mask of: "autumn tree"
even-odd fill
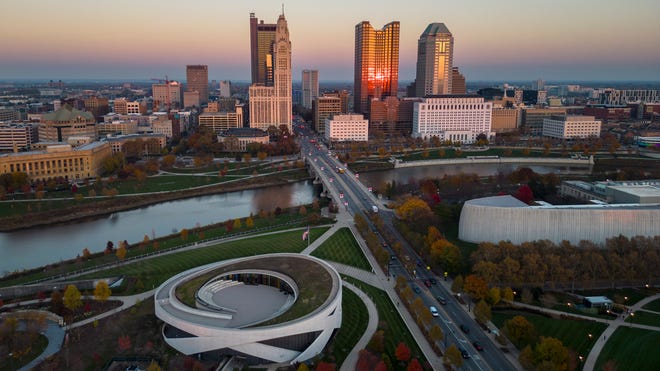
[[[502,290],[502,299],[506,301],[512,302],[514,299],[514,295],[513,290],[509,287],[507,287]]]
[[[146,370],[149,371],[161,371],[162,369],[156,360],[153,360],[153,358]]]
[[[109,298],[111,294],[111,290],[108,284],[105,280],[100,280],[95,287],[94,292],[94,296],[97,301],[105,301]]]
[[[462,275],[458,275],[453,281],[451,287],[452,292],[457,293],[463,291],[464,285],[464,280]]]
[[[480,300],[486,297],[488,291],[488,287],[487,283],[484,279],[479,276],[473,274],[467,276],[464,283],[463,288],[466,293],[470,294],[472,298],[476,300]]]
[[[254,226],[254,221],[252,217],[251,216],[247,218],[246,217],[245,224],[247,228],[253,228]]]
[[[82,252],[83,254],[83,258],[85,259],[89,259],[91,255],[91,254],[88,248],[84,248]]]
[[[74,311],[82,305],[81,294],[77,287],[73,285],[68,285],[64,293],[63,299],[63,303],[66,308],[72,311]]]
[[[309,371],[309,367],[304,363],[300,363],[300,364],[297,369],[297,371]]]
[[[416,227],[419,232],[426,231],[427,227],[433,220],[433,213],[426,202],[416,197],[411,197],[398,207],[395,209],[396,215],[410,225]]]
[[[492,315],[490,306],[483,300],[480,300],[475,306],[474,310],[474,314],[477,321],[483,324],[485,324],[492,319]]]
[[[536,331],[534,325],[528,321],[525,317],[518,315],[509,320],[505,321],[503,328],[503,332],[509,339],[514,344],[519,348],[532,343],[536,338]]]
[[[120,351],[125,351],[129,349],[131,349],[132,345],[131,339],[129,335],[125,335],[123,336],[119,336],[118,339],[118,347]]]
[[[406,371],[423,371],[422,364],[421,366],[420,362],[415,358],[411,360],[406,369]]]
[[[436,324],[434,324],[431,328],[429,332],[429,334],[431,338],[434,342],[438,342],[441,341],[444,335],[441,328]]]
[[[336,369],[336,364],[325,362],[319,362],[316,367],[315,371],[335,371]]]
[[[395,356],[398,361],[402,362],[406,362],[410,359],[411,355],[411,352],[409,348],[405,343],[401,342],[397,345],[397,346],[395,350]]]
[[[126,245],[124,243],[120,243],[120,246],[115,253],[117,257],[121,260],[122,260],[126,257],[127,251]]]
[[[189,236],[189,230],[185,228],[181,230],[180,234],[181,240],[186,241],[188,241],[187,240]]]
[[[451,344],[446,350],[444,356],[444,361],[457,368],[459,368],[462,366],[463,362],[462,354],[456,346],[457,345]]]
[[[235,218],[233,224],[233,229],[240,229],[242,227],[242,223],[240,218]]]
[[[307,208],[303,205],[301,205],[298,212],[299,214],[305,216],[303,215],[307,215]]]

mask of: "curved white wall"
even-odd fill
[[[635,207],[631,206],[624,207],[616,205],[602,207],[587,205],[583,207],[525,207],[498,205],[489,205],[488,201],[495,198],[488,198],[471,200],[465,203],[461,213],[459,225],[459,239],[469,242],[478,243],[486,241],[496,243],[503,240],[518,244],[531,241],[546,239],[558,244],[565,239],[576,245],[580,240],[588,240],[598,244],[604,244],[606,239],[620,235],[631,237],[640,235],[651,237],[660,235],[660,205]]]

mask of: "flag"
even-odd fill
[[[303,234],[302,236],[302,240],[306,240],[308,238],[309,234],[309,225],[307,229]]]

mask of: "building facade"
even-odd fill
[[[339,141],[367,141],[368,137],[369,121],[365,119],[363,115],[359,114],[349,114],[347,115],[335,115],[331,118],[325,119],[325,132],[324,136],[325,140],[330,142]]]
[[[549,118],[544,118],[543,123],[542,136],[547,137],[561,139],[570,139],[594,137],[600,136],[601,125],[601,121],[596,119],[592,116],[569,115],[567,116],[553,116]]]
[[[105,137],[109,135],[125,135],[136,134],[138,131],[138,122],[133,120],[127,121],[118,120],[117,121],[98,123],[97,126],[98,137],[101,138]]]
[[[304,108],[311,109],[313,99],[319,96],[319,89],[318,70],[302,70],[302,105]]]
[[[220,81],[219,89],[220,91],[220,97],[225,98],[230,98],[231,96],[231,81],[227,80],[222,80],[224,81]]]
[[[182,100],[182,93],[181,84],[175,81],[167,81],[169,82],[158,84],[152,84],[153,108],[154,111],[158,111],[162,108],[167,110],[180,107]]]
[[[277,21],[274,39],[272,44],[273,56],[273,86],[266,86],[258,84],[252,84],[248,90],[249,98],[250,127],[266,130],[271,126],[278,127],[285,124],[291,132],[292,108],[292,85],[291,62],[291,44],[289,36],[287,21],[282,13]]]
[[[93,114],[95,118],[100,119],[104,115],[110,112],[109,107],[109,102],[108,98],[104,98],[95,96],[88,97],[84,101],[84,109],[89,112]]]
[[[218,136],[218,141],[225,144],[225,151],[240,152],[246,152],[249,144],[256,143],[265,145],[270,143],[270,138],[268,132],[260,129],[250,128],[244,128],[231,128],[222,132]]]
[[[312,112],[314,129],[318,134],[323,135],[325,134],[325,120],[328,118],[332,118],[334,115],[342,113],[341,108],[341,101],[339,97],[333,96],[327,96],[324,94],[323,96],[315,98],[312,103]]]
[[[46,181],[51,179],[62,178],[68,181],[74,181],[93,178],[102,174],[102,163],[105,158],[111,155],[111,148],[108,143],[95,142],[75,148],[68,144],[47,146],[45,151],[39,151],[15,153],[0,155],[0,173],[25,172],[31,181]]]
[[[229,129],[242,127],[243,118],[241,108],[241,112],[207,112],[200,114],[198,118],[199,122],[199,127],[211,129],[214,133],[218,134]]]
[[[0,122],[0,151],[16,151],[28,149],[32,148],[32,144],[38,142],[38,124],[30,123]]]
[[[460,73],[459,67],[452,67],[452,94],[463,95],[467,94],[466,80],[464,75]]]
[[[258,84],[266,86],[273,86],[274,82],[273,67],[274,69],[273,48],[277,24],[265,24],[263,20],[256,18],[254,13],[250,13],[250,32],[251,66],[252,84]]]
[[[369,101],[374,98],[381,98],[385,96],[396,96],[398,88],[399,52],[399,41],[400,25],[398,21],[388,23],[380,30],[375,30],[367,20],[355,25],[354,99],[354,111],[368,116]]]
[[[453,50],[454,40],[452,35],[444,23],[430,23],[421,35],[418,41],[417,66],[417,70],[415,84],[417,97],[423,97],[431,95],[454,94],[452,88],[453,74],[452,70],[453,64]]]
[[[416,137],[429,138],[436,135],[440,140],[451,140],[452,142],[471,143],[475,142],[478,135],[482,134],[491,137],[492,109],[492,103],[484,101],[483,97],[466,95],[445,95],[425,98],[414,104],[412,136]]]
[[[530,135],[539,136],[542,134],[543,124],[543,120],[552,116],[561,115],[565,115],[568,111],[564,108],[533,108],[523,108],[521,112],[521,128],[524,133]]]
[[[600,103],[608,105],[625,105],[629,103],[660,103],[660,90],[646,89],[637,89],[635,90],[609,90],[603,91],[600,95]]]
[[[520,113],[520,109],[516,108],[512,108],[494,107],[492,110],[492,119],[491,130],[496,133],[510,132],[518,129],[519,123]]]
[[[89,112],[77,110],[67,104],[58,110],[43,115],[39,124],[39,140],[43,142],[66,142],[69,137],[74,136],[86,136],[92,138],[97,138],[96,123],[96,118]]]
[[[208,69],[208,65],[186,65],[186,79],[187,91],[190,92],[197,91],[199,94],[199,102],[198,106],[201,104],[206,104],[209,99],[209,92]]]

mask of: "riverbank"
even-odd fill
[[[311,179],[305,170],[302,169],[293,173],[289,172],[285,176],[278,174],[251,177],[241,180],[175,191],[127,195],[120,195],[109,197],[100,197],[91,202],[79,203],[60,208],[56,211],[52,210],[33,212],[8,217],[0,218],[0,232],[7,232],[47,225],[73,222],[106,216],[122,211],[136,209],[163,202],[195,197],[276,186],[288,184],[292,182],[303,181]],[[47,204],[53,200],[37,200],[28,202]],[[4,203],[11,205],[12,201]]]
[[[480,156],[473,156],[475,157],[448,159],[437,159],[414,161],[397,161],[394,165],[394,169],[401,168],[422,166],[441,165],[474,164],[495,164],[508,163],[543,164],[568,165],[589,166],[594,164],[593,156],[586,159],[560,158],[516,157],[512,158],[502,157],[498,157],[490,158],[490,156],[483,156],[489,158],[480,158]]]

